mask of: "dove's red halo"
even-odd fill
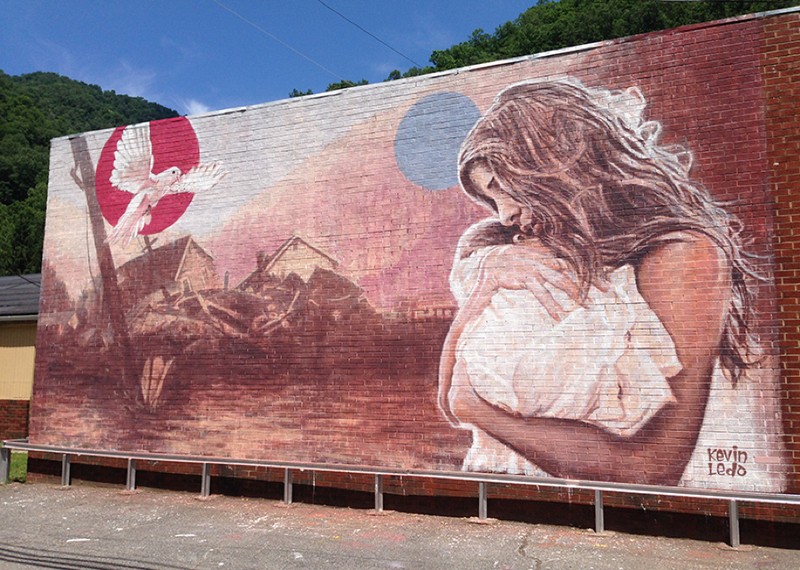
[[[154,158],[153,172],[157,174],[173,166],[177,166],[184,174],[199,164],[200,153],[198,140],[189,120],[184,117],[150,122],[150,139]],[[118,189],[110,183],[110,179],[114,162],[114,151],[125,127],[118,127],[112,134],[104,146],[96,170],[96,194],[103,217],[114,227],[134,195]],[[151,212],[151,222],[143,228],[140,234],[149,235],[161,232],[176,222],[188,207],[195,194],[187,192],[169,195],[162,198]]]

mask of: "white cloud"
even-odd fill
[[[157,94],[153,92],[153,86],[156,80],[157,75],[153,70],[142,68],[136,68],[125,60],[121,60],[118,66],[102,84],[107,89],[112,89],[118,93],[124,94],[136,97],[142,97],[152,101],[157,100]]]
[[[187,100],[181,100],[181,104],[185,110],[187,115],[197,115],[207,113],[212,110],[209,106],[195,99],[191,98]]]
[[[416,26],[408,38],[408,42],[411,46],[410,49],[414,51],[424,53],[422,57],[426,60],[423,62],[416,57],[414,59],[424,66],[428,64],[427,58],[434,49],[444,49],[444,46],[448,46],[465,40],[465,38],[459,40],[449,27],[436,21],[432,16],[431,18],[421,18],[417,19]]]
[[[185,60],[197,60],[201,55],[201,50],[197,43],[193,41],[187,41],[183,43],[179,43],[172,38],[167,36],[161,36],[159,42],[161,47],[166,51],[179,53]]]
[[[162,95],[155,87],[159,76],[153,69],[136,67],[126,60],[120,60],[114,65],[100,67],[97,62],[77,57],[73,51],[58,43],[37,37],[32,44],[32,59],[37,69],[55,72],[73,79],[100,86],[104,90],[113,90],[117,93],[144,98],[150,101],[158,102]]]
[[[402,71],[406,69],[407,65],[384,61],[375,64],[374,63],[372,67],[378,75],[382,75],[381,79],[385,79],[386,76],[392,71],[397,69]]]
[[[54,72],[72,79],[99,86],[104,90],[112,90],[117,93],[137,97],[142,97],[149,101],[162,103],[165,96],[158,82],[163,79],[156,69],[148,66],[140,67],[126,59],[109,59],[98,54],[85,55],[85,52],[73,49],[53,40],[32,34],[27,45],[29,53],[27,55],[33,70]]]
[[[75,78],[78,72],[78,67],[76,63],[76,59],[72,52],[62,45],[53,41],[37,36],[33,41],[29,43],[30,53],[30,57],[35,69],[39,70],[52,71],[57,73]]]

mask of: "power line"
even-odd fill
[[[402,57],[409,61],[417,67],[422,67],[422,66],[409,57],[404,54],[370,32],[355,22],[351,20],[344,15],[321,0],[317,0],[320,4],[357,28]]]
[[[24,275],[20,273],[17,273],[16,276],[27,282],[32,285],[37,286],[35,287],[41,288],[41,284],[34,281],[30,279]]]
[[[216,4],[259,31],[311,63],[340,80],[345,81],[343,77],[301,52],[292,46],[266,30],[257,24],[246,18],[234,10],[218,0],[211,0]]]

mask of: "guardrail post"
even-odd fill
[[[62,455],[62,461],[61,484],[64,487],[68,487],[71,483],[71,455],[66,453]]]
[[[133,458],[128,458],[127,469],[126,487],[128,491],[134,491],[136,488],[136,460]]]
[[[737,549],[740,545],[739,521],[738,512],[738,504],[736,500],[729,500],[729,514],[730,546]]]
[[[210,496],[211,488],[211,481],[210,464],[206,463],[202,463],[201,484],[201,497],[206,498]]]
[[[384,508],[383,499],[383,480],[382,475],[376,473],[374,482],[375,502],[375,511],[379,513],[383,512]]]
[[[5,484],[9,483],[10,471],[11,454],[11,450],[5,447],[0,447],[0,484]]]
[[[487,486],[486,482],[482,481],[479,484],[479,519],[483,520],[487,519],[488,513]]]
[[[595,490],[594,494],[595,498],[594,502],[595,510],[595,529],[596,533],[604,533],[604,514],[603,495],[601,490]]]
[[[285,468],[284,473],[284,503],[289,506],[292,502],[292,472],[289,468]]]

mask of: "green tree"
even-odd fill
[[[362,80],[355,82],[348,80],[344,80],[337,82],[332,83],[327,86],[326,91],[327,92],[338,90],[361,85],[365,85],[369,83],[366,79],[362,79]]]
[[[514,21],[503,24],[491,35],[477,29],[468,40],[432,54],[431,61],[437,71],[495,60],[526,55],[696,23],[730,17],[738,15],[788,7],[800,4],[799,0],[745,1],[707,0],[692,2],[667,2],[659,0],[540,0],[537,4],[524,12]]]
[[[29,193],[28,197],[24,200],[0,205],[0,274],[18,274],[40,272],[44,229],[46,198],[46,182],[39,182]]]
[[[138,97],[128,97],[52,73],[35,73],[18,76],[10,76],[0,71],[0,274],[39,272],[41,265],[49,159],[49,145],[52,138],[69,134],[178,116],[176,112]]]
[[[137,97],[122,95],[52,73],[40,72],[11,77],[0,70],[0,274],[31,272],[40,269],[50,140],[58,136],[178,116],[175,111]],[[490,34],[478,28],[465,41],[432,53],[429,66],[392,71],[386,80],[412,77],[455,68],[706,21],[799,5],[800,0],[743,1],[705,0],[694,2],[667,2],[658,0],[540,0],[514,20],[503,24]],[[344,80],[329,84],[326,92],[369,83],[363,79],[357,82]],[[294,89],[289,97],[308,95],[313,92]]]
[[[498,58],[496,38],[480,29],[476,29],[468,40],[445,50],[438,50],[433,52],[430,57],[431,62],[437,71],[451,69],[466,65],[488,62]]]
[[[423,67],[415,66],[403,72],[394,69],[387,77],[386,81],[410,77],[493,61],[538,53],[579,45],[745,14],[790,7],[800,4],[800,0],[767,0],[763,1],[731,0],[666,1],[660,0],[538,0],[538,2],[515,19],[501,25],[491,34],[477,28],[467,40],[444,49],[433,51],[429,59],[431,65]],[[328,86],[328,91],[367,83],[344,80]]]
[[[289,97],[292,98],[300,97],[313,94],[313,90],[309,89],[304,91],[295,88],[289,93]]]

